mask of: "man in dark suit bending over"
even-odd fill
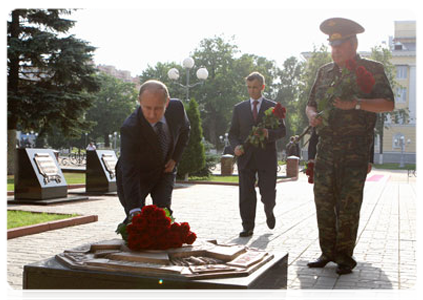
[[[276,140],[285,136],[286,130],[284,122],[276,129],[265,129],[266,142],[264,148],[244,144],[253,126],[258,124],[263,119],[264,113],[267,109],[276,105],[276,102],[263,97],[262,93],[265,87],[265,81],[264,76],[257,72],[253,72],[246,79],[247,88],[250,98],[234,106],[232,121],[229,133],[229,142],[237,157],[237,161],[239,176],[239,201],[243,230],[240,234],[240,237],[247,237],[252,235],[254,231],[257,199],[255,189],[256,175],[258,175],[258,184],[267,219],[267,224],[270,229],[274,229],[276,220],[273,211],[275,206],[277,169],[277,159]]]
[[[124,122],[120,130],[121,134],[121,153],[116,167],[118,196],[127,216],[126,222],[129,222],[134,214],[138,213],[145,204],[145,198],[150,194],[154,205],[171,210],[171,198],[176,176],[176,166],[189,139],[190,125],[182,102],[176,99],[170,99],[167,87],[160,81],[150,80],[141,85],[139,96],[140,105]]]

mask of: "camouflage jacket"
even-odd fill
[[[343,110],[334,108],[330,113],[328,122],[330,126],[318,127],[317,131],[321,138],[329,137],[341,137],[373,136],[374,127],[376,122],[376,113],[369,112],[361,110]],[[364,66],[373,76],[375,80],[375,84],[371,92],[367,94],[361,92],[357,95],[351,95],[351,100],[355,96],[364,99],[368,99],[383,98],[394,102],[393,93],[388,80],[384,71],[383,65],[371,60],[363,59],[357,54],[356,61],[358,66]],[[309,97],[308,106],[318,107],[319,100],[324,98],[330,85],[340,76],[340,68],[333,62],[320,67]]]

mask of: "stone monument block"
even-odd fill
[[[86,192],[88,193],[105,192],[103,193],[117,192],[115,167],[117,162],[117,158],[115,152],[111,150],[92,150],[87,152],[86,179]]]
[[[67,183],[64,177],[53,150],[49,149],[23,148],[25,149],[17,149],[17,165],[15,177],[15,199],[18,200],[22,199],[41,200],[67,197]]]
[[[286,161],[287,166],[286,167],[286,176],[289,177],[298,177],[299,167],[299,157],[295,156],[289,156]]]
[[[220,244],[215,241],[197,241],[192,245],[186,245],[180,248],[161,250],[132,251],[128,249],[123,240],[114,239],[67,250],[49,259],[24,266],[23,289],[285,289],[287,285],[287,271],[288,253],[268,253],[264,250],[257,249],[235,244]]]

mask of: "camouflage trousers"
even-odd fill
[[[370,139],[362,136],[354,138],[339,139],[320,137],[317,149],[314,171],[314,193],[319,234],[319,241],[323,256],[339,264],[355,267],[356,263],[352,256],[356,241],[364,187],[369,159]]]

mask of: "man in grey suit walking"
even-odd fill
[[[239,237],[247,237],[252,235],[254,230],[255,222],[257,199],[255,188],[256,177],[258,174],[258,185],[267,220],[266,221],[269,228],[274,229],[276,220],[273,211],[276,204],[275,200],[276,196],[277,160],[276,140],[286,136],[286,129],[283,120],[278,129],[264,129],[266,140],[264,148],[251,146],[245,142],[253,127],[261,121],[267,109],[276,105],[274,101],[264,98],[262,94],[265,87],[265,80],[262,74],[253,71],[246,79],[247,88],[250,99],[244,101],[234,106],[232,121],[229,133],[229,142],[237,157],[237,161],[239,176],[239,203],[243,229]]]

